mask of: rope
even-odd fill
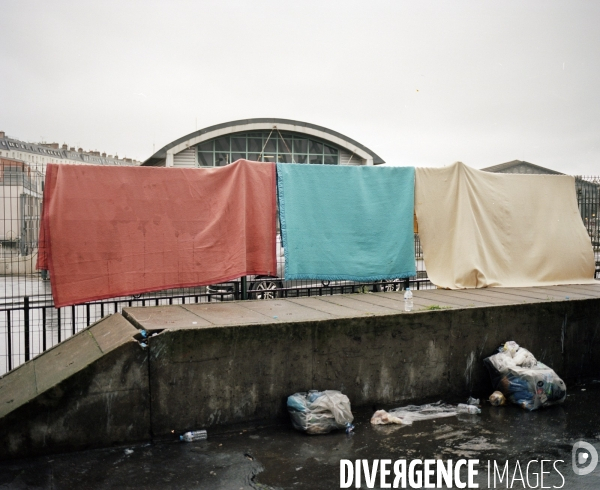
[[[352,151],[350,158],[348,160],[347,164],[349,165],[351,161],[353,156],[355,155],[354,151]],[[340,161],[341,159],[341,154],[340,156]]]
[[[282,140],[289,154],[292,155],[292,163],[296,163],[294,160],[294,158],[292,152],[285,141],[281,133],[277,127],[278,126],[274,126],[274,129],[277,129],[278,133]]]
[[[263,160],[264,150],[269,140],[274,129],[276,129],[276,125],[275,127],[274,125],[266,140],[259,156],[259,161]]]

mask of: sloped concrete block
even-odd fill
[[[147,354],[132,337],[139,331],[117,314],[93,325],[0,379],[0,407],[4,408],[0,422],[0,458],[18,457],[144,441],[150,439],[150,413]],[[7,411],[4,407],[12,405],[8,401],[17,397],[19,403]]]
[[[10,373],[10,376],[7,375],[0,378],[0,419],[9,413],[18,408],[37,394],[35,374],[33,363],[29,362],[19,367]]]
[[[135,327],[121,315],[116,314],[105,318],[101,321],[96,323],[89,328],[89,332],[92,336],[100,349],[104,353],[108,352],[123,344],[131,341],[132,337],[139,333],[139,330]]]
[[[100,348],[90,333],[89,328],[61,343],[48,351],[34,360],[33,364],[36,376],[36,390],[38,394],[41,393],[65,380],[91,363],[100,358],[103,354]]]

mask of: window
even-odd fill
[[[287,163],[339,165],[339,150],[326,142],[297,133],[261,131],[254,132],[238,133],[213,139],[197,145],[198,165],[202,167],[224,166],[239,159],[246,159],[256,161]]]

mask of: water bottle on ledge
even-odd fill
[[[412,292],[409,287],[407,287],[404,294],[404,311],[408,312],[413,310],[413,296]]]
[[[207,438],[207,431],[205,430],[198,430],[196,431],[189,431],[182,435],[180,435],[180,440],[183,441],[188,442],[192,442],[202,440],[206,440]]]
[[[460,413],[479,414],[482,412],[481,411],[477,406],[473,405],[462,404],[458,404],[457,408],[457,412]]]

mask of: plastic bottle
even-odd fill
[[[482,412],[481,411],[477,406],[473,405],[462,404],[458,404],[457,408],[457,412],[460,413],[479,414]]]
[[[407,311],[412,311],[413,309],[413,295],[411,290],[407,287],[404,294],[404,310]]]
[[[180,440],[182,441],[191,442],[208,439],[207,438],[207,431],[205,430],[199,430],[195,431],[189,431],[182,435],[180,435]]]

